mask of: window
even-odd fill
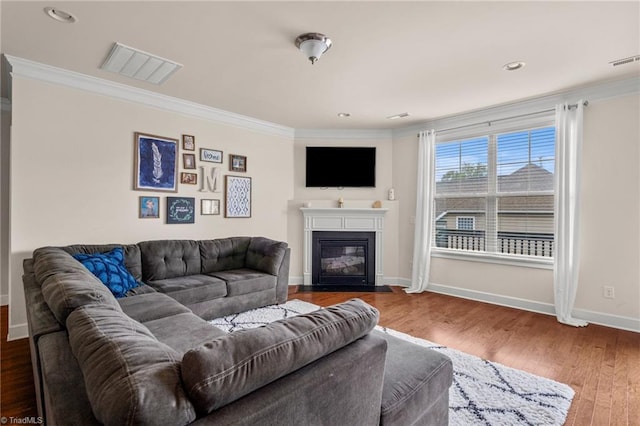
[[[475,228],[475,217],[459,216],[457,217],[456,218],[456,229],[461,230],[474,230]]]
[[[438,141],[435,148],[434,247],[446,250],[547,258],[553,258],[554,228],[554,193],[555,127],[542,127],[494,134],[460,140]]]

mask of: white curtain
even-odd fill
[[[583,102],[581,99],[575,107],[565,103],[556,106],[556,122],[557,130],[555,175],[556,195],[555,200],[556,222],[555,226],[556,246],[554,257],[554,288],[556,316],[559,322],[569,325],[578,327],[588,325],[586,321],[573,318],[572,314],[578,285],[580,257],[579,237],[580,229],[580,185],[583,117]]]
[[[435,130],[420,132],[418,144],[418,163],[414,243],[412,277],[412,285],[404,290],[408,293],[420,293],[427,289],[429,282],[432,234],[432,221],[433,211],[432,207],[433,191],[433,184],[435,141]]]

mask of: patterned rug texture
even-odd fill
[[[462,426],[473,425],[562,425],[566,418],[574,393],[570,387],[564,384],[492,362],[390,329],[378,326],[378,330],[445,354],[453,360],[454,375],[449,397],[449,424]],[[317,305],[297,300],[293,300],[281,305],[269,306],[212,320],[210,323],[228,332],[242,329],[259,327],[280,319],[287,318],[319,309]]]

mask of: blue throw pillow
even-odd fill
[[[124,253],[122,247],[118,247],[108,252],[92,254],[76,254],[72,256],[79,261],[103,283],[108,287],[115,297],[119,298],[124,297],[129,290],[136,287],[138,283],[124,265]]]

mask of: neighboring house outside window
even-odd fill
[[[437,141],[435,153],[434,248],[450,251],[484,253],[502,256],[525,256],[549,259],[553,257],[554,229],[554,198],[555,126],[527,128],[456,140]]]

